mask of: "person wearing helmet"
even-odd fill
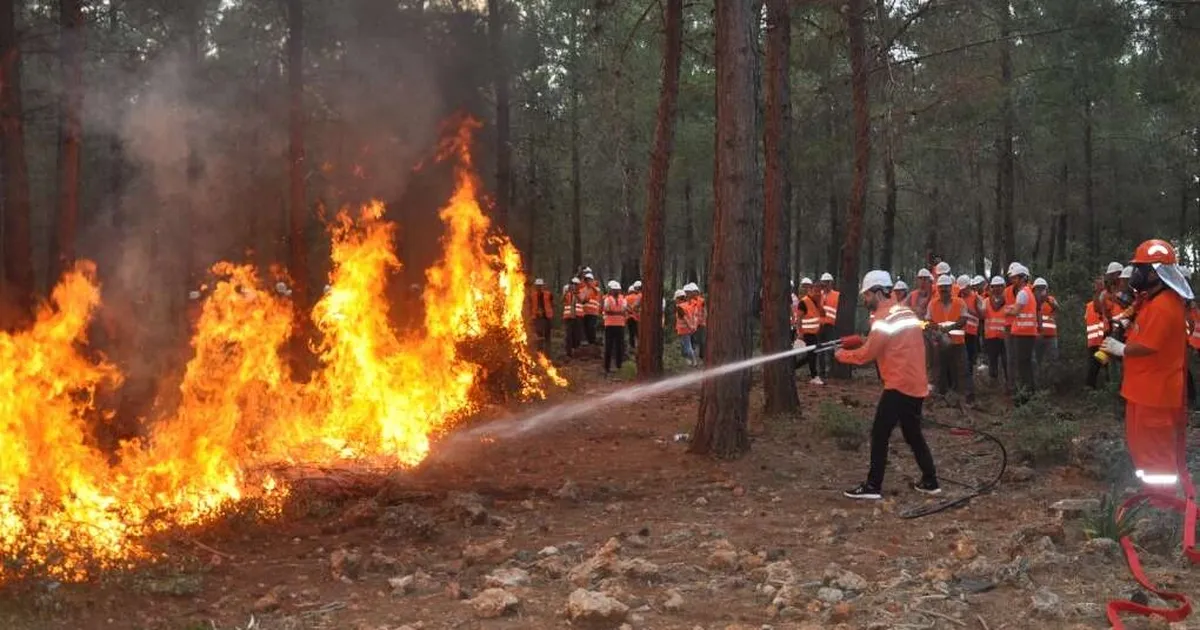
[[[983,357],[984,333],[984,329],[983,320],[985,312],[985,302],[988,293],[987,288],[987,280],[981,275],[976,275],[971,280],[971,285],[977,304],[977,313],[979,320],[977,338],[977,342],[979,350],[979,355]]]
[[[821,294],[819,304],[822,310],[821,331],[819,336],[820,342],[828,342],[838,338],[836,323],[840,294],[834,287],[835,279],[831,273],[826,272],[820,276],[820,288]],[[824,353],[818,356],[822,374],[828,374],[830,357]]]
[[[893,296],[898,303],[903,303],[906,301],[909,294],[909,287],[903,280],[897,280],[893,289]]]
[[[937,285],[937,280],[943,275],[949,275],[953,281],[954,276],[951,273],[951,268],[949,264],[945,262],[938,262],[935,266],[933,275],[935,282],[935,293],[940,290]],[[958,296],[958,288],[956,284],[952,282],[949,289],[953,298]]]
[[[799,300],[798,317],[802,341],[807,347],[820,343],[820,336],[822,312],[818,304],[820,289],[815,286],[810,278],[804,277],[800,284],[802,296]],[[797,361],[802,361],[808,365],[810,376],[810,384],[819,386],[824,385],[824,374],[821,370],[823,363],[819,363],[814,353],[801,357],[797,357]]]
[[[627,310],[626,311],[627,319],[626,326],[628,334],[628,342],[631,350],[636,350],[641,312],[642,293],[641,292],[642,282],[639,280],[630,285],[629,291],[625,297]]]
[[[994,276],[990,282],[988,294],[984,301],[983,321],[984,335],[984,343],[983,348],[988,368],[988,375],[994,387],[997,383],[1002,369],[1006,388],[1011,381],[1007,357],[1007,329],[1005,311],[1005,280],[999,276]]]
[[[541,278],[535,279],[527,300],[529,316],[534,329],[537,349],[544,353],[549,351],[552,318],[554,311],[552,296],[551,292],[545,288],[545,281]]]
[[[1039,377],[1045,375],[1050,366],[1057,358],[1057,331],[1056,316],[1059,307],[1056,299],[1048,292],[1048,282],[1040,277],[1035,279],[1032,286],[1036,304],[1035,309],[1037,334],[1034,351],[1034,363],[1038,371]]]
[[[1018,262],[1013,262],[1010,266],[1008,272],[1010,283],[1005,293],[1005,313],[1008,320],[1009,343],[1006,350],[1009,357],[1009,373],[1016,375],[1016,388],[1014,392],[1014,402],[1019,405],[1024,403],[1034,393],[1036,386],[1034,374],[1034,350],[1037,338],[1037,304],[1029,285],[1030,273],[1027,267]]]
[[[921,410],[928,391],[928,382],[925,370],[925,346],[921,320],[906,306],[897,302],[892,295],[892,281],[887,271],[873,270],[864,276],[860,289],[861,302],[874,316],[874,322],[864,344],[851,336],[835,354],[836,361],[860,366],[874,361],[878,365],[883,388],[876,411],[871,432],[870,463],[866,481],[858,486],[843,493],[849,499],[881,500],[890,437],[898,424],[913,453],[923,478],[913,488],[923,493],[936,494],[940,491],[934,459],[921,431]]]
[[[597,329],[600,317],[600,307],[601,293],[598,282],[590,269],[586,269],[579,291],[579,298],[583,308],[583,317],[582,321],[584,340],[588,345],[598,345]]]
[[[932,300],[934,277],[928,269],[921,269],[917,275],[917,286],[908,297],[908,306],[915,313],[924,314],[928,308],[929,302]]]
[[[981,298],[974,290],[970,276],[962,275],[956,281],[959,291],[958,297],[963,301],[966,312],[965,339],[966,378],[970,379],[973,387],[974,371],[980,347],[979,339],[980,325],[983,311]]]
[[[689,366],[696,367],[698,363],[692,342],[692,335],[695,331],[695,319],[693,313],[693,305],[687,298],[686,292],[681,289],[674,292],[675,312],[675,333],[680,342],[682,354],[687,361]]]
[[[602,307],[605,345],[604,354],[604,371],[606,375],[611,374],[611,367],[614,362],[617,370],[621,370],[624,360],[625,336],[627,302],[621,292],[621,283],[613,279],[607,284],[608,294],[603,298]]]
[[[1174,497],[1180,476],[1188,483],[1186,452],[1186,301],[1195,298],[1179,266],[1174,247],[1161,239],[1150,239],[1138,247],[1132,260],[1133,271],[1128,285],[1137,292],[1137,306],[1125,343],[1110,336],[1102,344],[1101,349],[1109,355],[1124,357],[1124,372],[1120,393],[1126,402],[1126,438],[1137,476],[1146,486],[1147,492]]]
[[[569,285],[565,286],[562,300],[565,343],[565,353],[567,357],[572,357],[581,344],[583,336],[583,304],[580,298],[581,282],[578,277],[572,277]]]
[[[692,336],[693,348],[697,357],[702,362],[706,355],[707,315],[705,301],[698,285],[692,281],[684,285],[684,290],[691,307],[695,325],[695,330]]]
[[[931,346],[938,355],[934,362],[937,378],[937,391],[940,396],[966,395],[968,402],[973,402],[973,387],[962,383],[963,363],[965,359],[967,308],[962,300],[952,295],[951,289],[954,285],[954,279],[947,273],[937,279],[938,292],[935,300],[931,302],[924,319],[933,325],[930,336]]]

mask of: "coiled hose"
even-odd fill
[[[1007,466],[1007,451],[1002,441],[993,435],[978,429],[939,422],[926,417],[921,422],[940,428],[952,431],[961,431],[980,436],[994,443],[1000,449],[1001,463],[999,469],[991,480],[978,486],[940,476],[940,481],[962,487],[970,490],[967,495],[931,505],[927,505],[899,512],[899,517],[903,519],[914,519],[931,515],[962,506],[979,496],[989,493],[999,484]],[[959,406],[960,410],[966,415],[966,410]]]

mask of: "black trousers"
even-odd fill
[[[584,315],[583,319],[584,337],[589,345],[595,345],[598,343],[597,336],[597,328],[599,320],[599,315]]]
[[[627,320],[626,329],[628,333],[629,343],[629,347],[632,349],[636,349],[638,339],[639,327],[639,321],[631,318]]]
[[[565,319],[565,334],[566,352],[567,356],[572,356],[574,350],[581,346],[583,334],[583,319],[579,317]]]
[[[539,343],[537,348],[543,352],[548,352],[550,346],[551,324],[551,320],[547,317],[539,317],[534,319],[534,330]]]
[[[822,379],[828,375],[830,364],[832,360],[832,352],[823,352],[817,355],[817,368]],[[833,340],[837,338],[836,329],[831,325],[822,325],[820,329],[818,339],[820,343],[825,343]]]
[[[810,378],[815,378],[819,376],[818,354],[813,352],[808,352],[804,360],[808,365],[810,374]],[[819,334],[805,334],[803,337],[805,345],[810,346],[816,345],[819,341]]]
[[[1034,353],[1037,337],[1031,336],[1011,336],[1012,346],[1015,355],[1016,373],[1018,390],[1024,390],[1023,396],[1031,396],[1036,390],[1036,384],[1034,374]]]
[[[979,337],[976,335],[968,335],[966,338],[966,374],[973,376],[973,372],[975,367],[980,350],[979,343]]]
[[[962,369],[962,360],[965,355],[964,347],[952,343],[938,346],[937,390],[940,395],[944,395],[951,391],[958,393],[964,393],[961,383],[963,378]]]
[[[692,336],[692,343],[698,359],[705,359],[706,337],[706,326],[699,326]]]
[[[910,447],[922,474],[922,481],[937,481],[937,475],[933,457],[921,429],[921,412],[924,399],[906,395],[894,390],[884,390],[878,404],[872,429],[870,463],[867,484],[881,490],[887,462],[890,436],[898,424],[904,438]]]
[[[1008,363],[1006,353],[1006,348],[1005,339],[1001,338],[985,339],[984,348],[987,361],[989,377],[992,381],[996,381],[1003,370],[1005,382],[1009,381]]]
[[[604,332],[605,349],[604,350],[604,369],[607,374],[610,370],[611,363],[615,361],[615,365],[618,370],[621,368],[624,360],[624,340],[625,326],[606,326]]]

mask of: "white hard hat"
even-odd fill
[[[700,292],[698,285],[694,283],[687,283],[683,288],[685,292]]]
[[[926,278],[933,279],[933,274],[927,269],[923,268],[918,271],[917,278]]]
[[[909,289],[908,285],[904,281],[896,281],[893,288],[898,291],[908,291]]]
[[[680,289],[675,291],[673,297],[675,299],[685,298],[686,294],[684,290]]]
[[[580,279],[577,277],[572,277],[570,282],[573,284],[578,284],[580,283]]]
[[[831,273],[825,272],[820,277],[820,282],[833,282],[834,278]]]
[[[611,290],[620,290],[621,286],[620,282],[616,281],[617,280],[613,280],[608,282],[607,287]]]
[[[1118,262],[1110,262],[1106,268],[1105,275],[1118,274],[1123,270],[1123,265]]]
[[[803,277],[800,282],[801,286],[809,286],[813,284],[813,282],[810,278],[806,277]]]
[[[1035,279],[1032,286],[1036,288],[1039,287],[1048,287],[1048,284],[1044,278],[1038,277],[1040,278]]]
[[[588,274],[592,273],[592,269],[589,267],[585,267],[583,270],[584,274]]]
[[[593,273],[589,272],[585,272],[584,278],[590,280],[594,279],[594,277]]]
[[[275,285],[275,289],[278,293],[282,295],[286,295],[288,291],[288,288],[285,282],[277,282]]]
[[[1125,279],[1131,278],[1133,271],[1133,266],[1124,266],[1120,274],[1120,278]]]
[[[972,278],[971,285],[981,285],[985,284],[986,280],[982,275],[977,275]]]
[[[970,286],[970,277],[964,274],[959,276],[956,280],[956,284],[961,290]]]
[[[544,280],[542,278],[538,278],[534,280],[534,286],[544,286],[545,284]]]
[[[1029,270],[1025,266],[1018,262],[1014,262],[1010,264],[1008,270],[1007,275],[1011,277],[1012,276],[1022,275],[1029,276]]]
[[[570,284],[566,284],[568,285],[563,285],[562,290],[563,293],[566,293],[570,288]]]
[[[939,275],[950,274],[951,268],[949,264],[943,261],[938,263],[937,264],[933,271]]]
[[[1000,276],[994,276],[990,282],[990,285],[994,287],[997,286],[1005,286],[1005,280]]]
[[[188,299],[194,301],[199,300],[201,296],[201,291],[193,290],[188,293]]]
[[[642,286],[642,281],[638,280],[631,285],[631,290],[636,290],[641,288]]]
[[[876,289],[891,289],[893,285],[892,278],[888,272],[881,270],[871,270],[865,274],[860,287],[860,294]],[[830,274],[825,274],[821,277],[828,276]]]
[[[331,285],[326,284],[323,288],[323,293],[326,294],[330,293],[332,289]]]
[[[941,274],[937,279],[937,286],[950,286],[954,284],[954,279],[948,274]]]

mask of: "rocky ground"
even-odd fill
[[[846,501],[839,493],[862,479],[867,451],[830,428],[831,407],[859,422],[870,415],[878,390],[873,378],[817,389],[805,385],[802,417],[753,419],[753,453],[738,462],[719,462],[689,455],[676,434],[689,431],[696,414],[696,391],[681,391],[627,407],[598,406],[595,414],[523,439],[482,443],[436,458],[417,470],[379,477],[333,473],[302,486],[285,516],[271,522],[236,517],[169,543],[159,564],[81,585],[11,584],[0,597],[0,628],[90,628],[187,630],[239,628],[389,630],[459,628],[804,629],[1105,628],[1105,601],[1134,591],[1116,542],[1082,533],[1106,485],[1090,459],[1105,438],[1088,438],[1075,462],[1029,467],[1012,461],[998,490],[958,508],[911,521],[899,514],[930,503],[905,488],[916,471],[902,438],[894,436],[885,502]],[[1188,593],[1200,593],[1200,574],[1179,558],[1177,520],[1162,517],[1143,520],[1137,539],[1153,578]],[[928,431],[943,475],[976,484],[999,469],[997,449],[984,441],[938,429]],[[970,424],[1006,435],[1015,430],[997,398],[983,397],[982,410],[967,417],[953,407],[935,406],[928,415],[937,420]],[[566,369],[574,385],[544,404],[599,396],[623,383],[598,378],[592,364]],[[1115,419],[1084,420],[1086,435],[1117,434]],[[1129,628],[1169,627],[1134,619]],[[1170,626],[1200,628],[1200,620]],[[947,484],[950,498],[965,491]]]

